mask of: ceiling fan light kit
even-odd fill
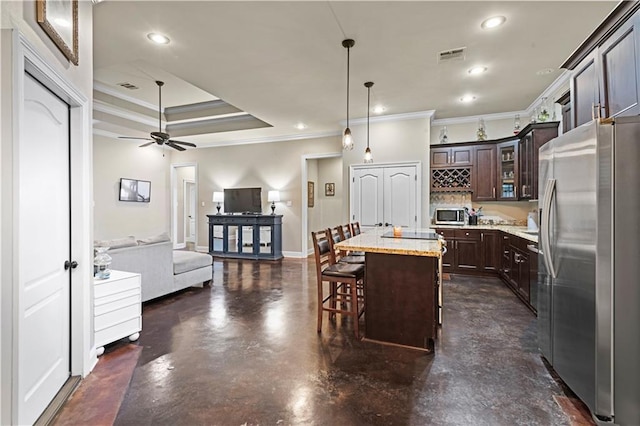
[[[150,138],[127,137],[121,136],[118,138],[127,139],[139,139],[150,141],[139,146],[141,147],[145,147],[155,143],[161,146],[164,145],[171,147],[179,151],[185,151],[185,149],[182,145],[190,147],[197,147],[193,143],[175,140],[171,139],[169,134],[162,131],[162,88],[165,82],[158,80],[154,81],[158,87],[158,132],[150,132]]]

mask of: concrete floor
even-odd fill
[[[358,341],[353,336],[350,319],[333,323],[325,319],[321,336],[316,333],[316,285],[314,264],[309,261],[284,259],[281,263],[245,261],[215,261],[214,285],[200,289],[193,289],[144,305],[143,330],[137,344],[143,347],[128,389],[115,421],[116,425],[297,425],[571,425],[570,419],[555,401],[554,396],[566,399],[562,387],[549,374],[536,349],[536,318],[498,279],[454,276],[444,284],[445,298],[444,322],[434,354]]]

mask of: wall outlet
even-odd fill
[[[201,203],[202,208],[203,207],[205,207],[205,203],[203,200]]]
[[[286,202],[286,206],[289,207],[293,206],[292,205],[292,200],[291,202],[290,200]]]

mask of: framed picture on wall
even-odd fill
[[[325,183],[325,196],[334,196],[335,194],[335,183]]]
[[[312,181],[308,181],[308,207],[312,208],[313,206],[314,208],[314,182]]]
[[[78,64],[78,0],[36,0],[36,17],[38,23],[70,62],[77,66]]]

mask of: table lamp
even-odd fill
[[[280,194],[278,190],[272,190],[268,191],[268,201],[272,203],[271,205],[272,215],[275,215],[275,202],[279,202],[280,200]]]
[[[217,202],[217,207],[216,205],[217,210],[217,214],[220,215],[220,213],[221,203],[224,202],[224,193],[222,192],[213,192],[213,202]]]

